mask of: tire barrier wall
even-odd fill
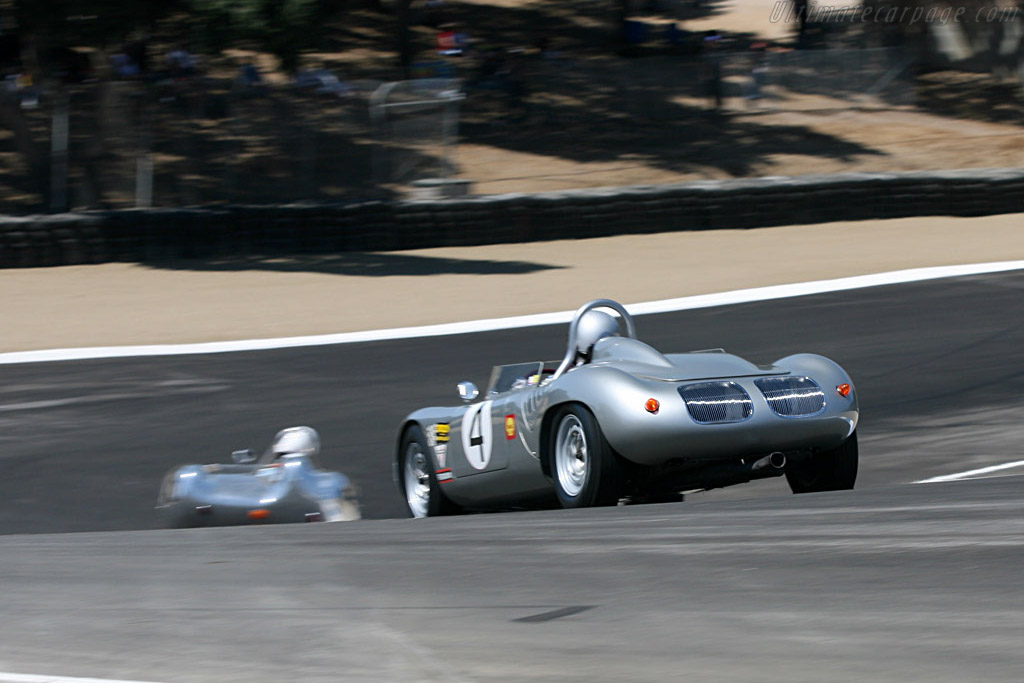
[[[0,267],[35,267],[120,261],[139,262],[195,258],[228,258],[353,251],[375,251],[596,237],[623,234],[691,230],[734,229],[915,216],[974,216],[1024,212],[1024,169],[990,170],[763,178],[545,193],[483,196],[446,200],[343,203],[104,211],[23,217],[0,217]]]

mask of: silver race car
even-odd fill
[[[356,489],[344,474],[322,470],[317,464],[320,442],[317,431],[301,425],[280,431],[265,454],[259,458],[250,450],[234,451],[232,464],[185,465],[170,472],[164,479],[159,491],[157,511],[168,526],[181,527],[324,521],[351,521],[361,518]]]
[[[791,355],[761,367],[718,349],[665,355],[637,339],[634,321],[622,305],[610,300],[594,300],[577,310],[569,328],[568,347],[561,362],[530,362],[495,367],[482,400],[470,381],[458,384],[463,406],[423,408],[409,415],[400,427],[394,466],[395,480],[413,517],[435,516],[467,509],[512,509],[557,505],[572,508],[629,503],[681,500],[683,491],[717,488],[784,474],[795,493],[854,488],[858,461],[856,430],[859,414],[856,393],[849,375],[832,360],[813,354]],[[616,311],[618,319],[599,309]]]

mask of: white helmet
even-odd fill
[[[594,344],[603,337],[618,336],[619,327],[617,319],[607,313],[596,310],[589,310],[579,319],[576,332],[576,349],[577,353],[584,356],[589,354]]]
[[[293,455],[316,456],[320,449],[320,439],[318,433],[313,428],[306,426],[297,426],[281,430],[275,437],[271,449],[275,457],[284,457]]]

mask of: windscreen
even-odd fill
[[[528,362],[501,366],[495,366],[492,371],[487,393],[489,395],[503,393],[519,386],[528,386],[530,377],[535,376],[539,377],[543,371],[544,362]]]

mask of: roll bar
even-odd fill
[[[570,324],[568,336],[568,345],[565,357],[553,375],[552,380],[556,379],[565,373],[575,359],[576,353],[577,330],[579,321],[586,312],[598,308],[609,308],[616,312],[625,323],[626,327],[626,334],[628,338],[636,339],[636,327],[633,319],[624,306],[613,300],[607,299],[597,299],[589,302],[577,309]]]

